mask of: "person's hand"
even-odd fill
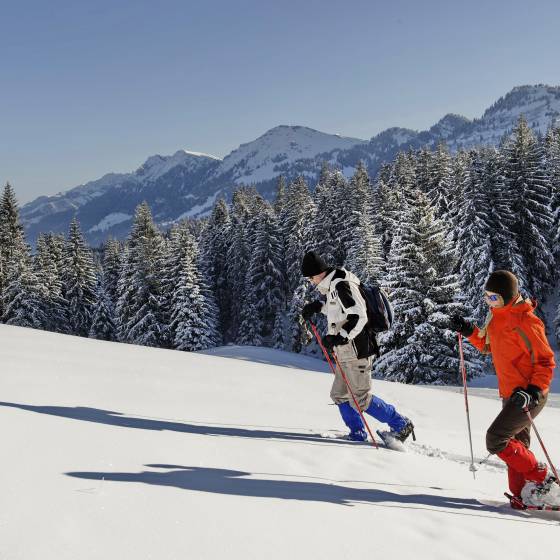
[[[537,406],[542,396],[542,393],[540,388],[534,385],[528,385],[526,389],[518,387],[514,390],[509,400],[516,406],[522,409],[531,409]]]
[[[313,302],[306,304],[302,309],[301,315],[304,320],[310,320],[314,314],[318,313],[322,310],[323,305],[321,301],[318,300]]]
[[[328,334],[323,339],[323,344],[328,351],[332,353],[334,346],[340,346],[348,343],[348,339],[339,334],[334,335]]]
[[[458,315],[455,315],[450,318],[449,328],[455,331],[461,333],[465,337],[469,337],[473,334],[474,330],[474,324],[469,321]]]

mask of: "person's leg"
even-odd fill
[[[367,408],[372,396],[370,391],[371,387],[371,369],[372,361],[370,357],[363,359],[357,359],[341,362],[340,365],[345,374],[353,394],[359,406],[362,411]],[[349,400],[352,407],[356,408],[354,401],[350,395]],[[342,378],[337,366],[337,374]]]
[[[394,406],[386,402],[379,397],[371,393],[371,374],[372,358],[348,361],[340,364],[344,371],[361,410],[372,416],[380,422],[388,424],[392,431],[399,433],[408,426],[409,420],[397,412]],[[355,406],[351,399],[350,404]]]
[[[522,473],[515,471],[512,467],[508,466],[508,485],[511,492],[514,496],[520,496],[522,489],[526,482],[525,477]],[[519,441],[529,450],[530,444],[530,428],[528,426],[513,437]]]
[[[368,438],[361,418],[359,414],[351,405],[349,401],[351,398],[348,392],[347,387],[339,371],[337,369],[331,390],[330,396],[333,401],[338,407],[341,416],[343,421],[350,431],[350,437],[359,440],[364,440]]]
[[[539,483],[543,481],[547,473],[546,467],[538,463],[534,455],[525,444],[530,442],[529,430],[530,422],[525,412],[507,400],[500,413],[487,431],[486,440],[487,449],[491,453],[496,454],[508,465],[508,477],[511,489],[517,496],[522,476],[524,481],[530,480]],[[532,417],[536,417],[546,404],[546,396],[544,396],[536,407],[531,410]],[[509,476],[509,470],[515,471]]]

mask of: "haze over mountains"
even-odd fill
[[[40,232],[66,232],[72,217],[77,217],[89,242],[96,246],[109,236],[124,238],[129,231],[135,207],[143,201],[147,201],[158,224],[163,228],[188,217],[198,217],[207,214],[219,197],[229,198],[234,190],[242,185],[254,185],[267,200],[273,198],[277,177],[282,174],[288,181],[302,174],[310,185],[314,185],[324,161],[350,176],[361,159],[373,178],[382,164],[392,160],[398,151],[426,146],[432,147],[444,140],[453,151],[479,145],[496,145],[510,132],[520,115],[524,114],[530,126],[542,135],[551,124],[560,124],[560,87],[543,85],[517,87],[494,103],[479,119],[470,120],[460,115],[448,114],[428,130],[420,132],[403,128],[390,128],[367,140],[324,133],[302,126],[277,126],[253,141],[242,145],[223,159],[202,153],[180,150],[170,156],[152,155],[137,171],[122,174],[110,173],[99,179],[53,196],[40,197],[24,206],[21,214],[28,238],[32,243]]]

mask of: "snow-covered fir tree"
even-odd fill
[[[221,335],[228,341],[231,337],[232,325],[230,287],[230,280],[227,273],[228,267],[228,256],[230,241],[230,237],[232,233],[230,216],[228,207],[224,199],[219,199],[215,205],[201,237],[200,249],[201,259],[205,264],[205,272],[207,281],[216,303],[219,315],[218,325]]]
[[[119,284],[119,299],[117,305],[117,321],[120,340],[148,346],[158,346],[163,342],[165,326],[162,322],[162,275],[164,255],[164,242],[161,234],[154,223],[148,203],[141,203],[136,210],[132,230],[127,243],[127,249],[123,255],[123,267]]]
[[[560,264],[560,127],[556,128],[551,127],[547,132],[544,143],[544,164],[550,187],[550,196],[553,221],[552,233],[553,245],[553,254],[557,264]]]
[[[452,170],[451,157],[445,143],[439,143],[433,155],[431,163],[430,178],[427,195],[435,212],[436,218],[446,218],[452,203]]]
[[[68,303],[64,297],[63,292],[64,250],[64,239],[51,234],[41,234],[37,239],[35,255],[33,264],[38,283],[41,303],[45,319],[44,329],[55,332],[66,333],[70,331],[68,320]]]
[[[5,291],[8,279],[8,274],[13,258],[19,259],[24,249],[24,236],[23,227],[20,222],[19,217],[19,211],[14,189],[8,182],[4,187],[0,204],[0,318],[3,314],[3,295]]]
[[[315,207],[309,189],[303,177],[297,177],[289,186],[283,219],[280,225],[283,235],[285,247],[285,262],[287,282],[286,292],[289,300],[301,282],[301,263],[305,252],[312,249],[314,241],[312,232]]]
[[[481,324],[488,311],[487,307],[482,296],[484,285],[490,273],[496,268],[492,256],[492,208],[489,204],[488,191],[484,190],[484,162],[480,154],[473,154],[468,176],[462,190],[462,203],[456,205],[460,208],[459,213],[462,217],[455,230],[455,239],[458,258],[458,267],[460,282],[460,295],[471,315]]]
[[[241,326],[241,336],[244,343],[257,345],[257,341],[269,340],[272,333],[276,316],[284,311],[286,304],[284,297],[285,292],[284,279],[282,272],[282,249],[280,239],[280,231],[274,211],[270,206],[265,206],[259,214],[255,236],[252,242],[252,253],[248,270],[246,276],[246,306],[251,308],[250,313],[245,313],[243,322]]]
[[[527,271],[527,283],[521,287],[534,297],[543,298],[550,288],[554,266],[551,243],[553,221],[549,198],[550,182],[544,170],[542,146],[538,142],[523,116],[521,116],[511,139],[504,148],[506,181],[509,192],[513,199],[511,211],[513,215],[513,232]]]
[[[3,322],[11,325],[35,328],[45,328],[47,321],[41,295],[41,288],[33,266],[30,248],[25,241],[24,232],[19,217],[19,209],[13,188],[8,182],[4,188],[0,205],[0,317]]]
[[[99,275],[96,290],[96,305],[88,337],[100,340],[113,341],[117,340],[117,332],[114,317],[114,305],[110,296],[105,275]]]
[[[249,192],[243,188],[233,193],[231,213],[231,235],[227,253],[226,270],[229,286],[231,329],[227,340],[239,341],[239,334],[242,322],[242,313],[246,306],[246,296],[245,281],[250,258],[250,238],[249,223],[251,215]]]
[[[369,177],[365,167],[361,161],[354,175],[348,184],[346,211],[340,214],[346,225],[345,235],[347,254],[345,265],[348,269],[355,272],[365,284],[379,279],[382,267],[381,256],[381,242],[375,232],[373,216],[372,191]]]
[[[316,208],[311,231],[313,242],[314,250],[324,258],[326,262],[334,266],[342,266],[346,260],[347,252],[345,233],[345,225],[341,215],[343,206],[349,202],[345,199],[346,191],[346,180],[340,171],[329,172],[324,168],[314,194],[314,200]]]
[[[109,238],[104,245],[103,250],[103,259],[102,263],[103,273],[103,287],[107,297],[113,308],[116,306],[118,295],[118,284],[121,266],[121,260],[120,256],[121,250],[121,244],[115,239]]]
[[[95,268],[92,254],[83,237],[77,219],[73,217],[65,245],[64,258],[63,285],[63,296],[67,303],[67,315],[71,334],[87,337],[91,327],[96,300],[96,281]]]
[[[309,285],[307,281],[302,279],[294,292],[290,303],[287,317],[289,322],[290,328],[286,345],[286,349],[298,353],[302,352],[303,348],[309,344],[312,339],[312,335],[306,323],[301,316],[302,309],[308,299],[309,289]]]
[[[171,252],[175,255],[177,264],[174,271],[175,283],[172,297],[170,330],[173,336],[173,344],[176,349],[186,351],[194,351],[206,349],[216,345],[217,333],[217,317],[212,313],[201,287],[202,283],[198,267],[198,249],[195,239],[184,224],[174,229],[170,240]]]
[[[374,370],[386,378],[409,383],[446,383],[457,381],[458,363],[455,334],[444,329],[453,313],[465,311],[457,302],[458,282],[453,272],[454,256],[452,248],[447,239],[447,233],[442,222],[436,219],[425,195],[415,188],[405,190],[406,206],[403,210],[401,224],[392,244],[386,281],[390,289],[396,317],[393,329],[380,337],[383,354],[375,363]],[[481,369],[475,361],[470,374]]]

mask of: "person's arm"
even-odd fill
[[[555,364],[554,354],[547,339],[544,326],[541,320],[534,316],[528,316],[528,320],[517,331],[524,343],[531,357],[532,369],[532,373],[528,384],[538,387],[541,391],[546,392],[550,385],[553,375]]]
[[[347,315],[347,320],[344,324],[339,334],[349,340],[354,339],[363,329],[367,323],[367,309],[366,304],[360,292],[358,287],[355,283],[346,281],[339,281],[336,287],[339,300],[344,311]]]
[[[479,336],[480,330],[478,326],[474,325],[473,333],[470,336],[466,337],[468,341],[480,351],[486,354],[491,353],[491,348],[489,343],[487,343],[485,335],[481,337]]]

